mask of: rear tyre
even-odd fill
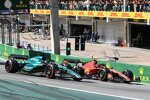
[[[55,77],[55,72],[54,65],[52,64],[50,65],[48,65],[45,69],[45,77],[47,78],[54,79]]]
[[[99,80],[103,81],[107,81],[108,79],[107,78],[109,70],[110,69],[105,68],[103,69],[101,69],[98,73]]]
[[[90,72],[86,72],[85,74],[85,78],[90,79],[92,79],[92,74],[91,76]]]
[[[11,73],[15,73],[19,71],[19,63],[15,60],[8,60],[7,62],[6,60],[5,68],[6,72]]]
[[[133,75],[132,71],[128,70],[124,70],[122,73],[128,77],[128,79],[129,77],[132,82],[133,80]],[[128,83],[129,83],[131,82],[125,81],[123,82]]]

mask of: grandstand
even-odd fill
[[[150,1],[146,0],[59,0],[58,7],[59,7],[59,11],[60,19],[59,17],[60,26],[63,25],[63,30],[65,30],[66,34],[68,34],[73,37],[74,36],[84,35],[88,43],[89,42],[104,43],[108,43],[117,44],[120,40],[126,44],[123,46],[132,46],[136,47],[139,45],[135,42],[139,40],[137,40],[138,33],[142,33],[141,37],[143,38],[142,49],[143,47],[145,48],[150,47],[148,44],[150,44],[149,37],[150,35],[148,34],[150,28],[149,23],[150,15],[149,10],[150,12]],[[50,0],[30,0],[30,15],[31,13],[29,20],[31,25],[29,26],[32,26],[32,22],[39,21],[43,22],[45,24],[49,25],[50,6]]]

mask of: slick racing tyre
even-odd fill
[[[82,78],[73,78],[73,80],[78,81],[82,80],[83,76],[84,78],[84,69],[81,67],[76,67],[72,70],[81,76]]]
[[[8,60],[7,62],[6,60],[5,68],[6,72],[11,73],[15,73],[19,71],[19,63],[15,60]]]
[[[54,79],[55,77],[55,71],[54,64],[49,64],[45,69],[45,74],[46,78]]]
[[[103,69],[101,69],[98,73],[99,80],[103,81],[107,81],[107,77],[108,75],[109,69],[105,68]]]
[[[77,67],[73,70],[82,77],[84,77],[84,69],[81,67]]]
[[[124,70],[122,73],[125,75],[129,78],[130,78],[131,81],[133,81],[133,75],[132,71],[128,70]],[[129,83],[129,82],[125,80],[124,82]]]
[[[83,79],[81,78],[73,78],[74,81],[81,81]]]

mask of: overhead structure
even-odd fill
[[[50,0],[50,8],[51,12],[50,17],[50,26],[51,24],[50,28],[51,38],[51,43],[52,53],[55,54],[60,54],[60,39],[59,35],[60,37],[59,32],[59,18],[58,11],[59,9],[58,4],[58,0]]]

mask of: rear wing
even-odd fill
[[[108,61],[115,62],[120,59],[117,57],[110,57],[109,56]]]
[[[82,63],[81,60],[77,59],[63,59],[66,60],[70,63]]]
[[[7,58],[19,59],[27,60],[29,57],[26,55],[22,55],[12,54]]]
[[[66,60],[70,63],[79,64],[79,63],[83,65],[87,63],[88,62],[82,62],[81,60],[77,59],[63,59]]]

